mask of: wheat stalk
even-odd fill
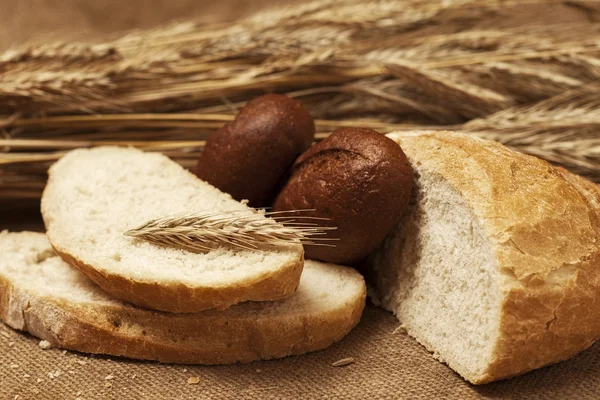
[[[12,50],[0,56],[0,199],[39,199],[49,165],[71,148],[105,145],[132,145],[148,151],[161,151],[187,168],[192,168],[208,135],[231,119],[247,100],[265,92],[281,92],[300,100],[317,120],[318,140],[342,126],[363,126],[382,131],[425,129],[456,129],[501,142],[519,150],[562,164],[595,180],[600,180],[599,108],[590,92],[583,107],[574,96],[560,100],[565,93],[580,93],[600,78],[600,32],[595,24],[583,19],[568,19],[573,13],[561,13],[574,2],[541,0],[519,1],[473,0],[432,1],[352,0],[342,2],[318,0],[301,5],[264,12],[234,24],[200,25],[190,22],[132,33],[115,40],[100,44],[52,43]],[[545,17],[565,14],[567,19],[548,23]],[[511,25],[512,19],[523,21],[529,15],[529,20]]]
[[[260,212],[254,209],[243,211],[198,212],[190,214],[170,216],[151,220],[135,228],[126,231],[124,235],[147,241],[154,244],[183,249],[196,252],[206,252],[218,247],[249,250],[254,250],[265,247],[283,247],[295,244],[327,246],[334,246],[324,241],[335,240],[321,237],[329,231],[337,229],[333,227],[320,227],[315,223],[306,221],[319,220],[323,218],[302,216],[300,221],[296,220],[296,215],[310,210],[300,210],[281,212]]]
[[[509,2],[464,0],[443,2],[388,1],[350,2],[316,1],[309,5],[262,14],[243,22],[228,26],[200,26],[188,23],[126,36],[112,42],[91,46],[80,44],[48,44],[11,52],[0,58],[0,98],[10,98],[11,102],[1,103],[5,111],[42,111],[46,113],[103,112],[110,110],[122,112],[180,110],[224,97],[247,96],[254,90],[284,90],[325,84],[338,86],[374,77],[389,76],[383,64],[396,62],[413,63],[432,69],[454,69],[502,61],[519,61],[598,52],[600,44],[583,29],[575,38],[566,25],[537,29],[536,36],[491,29],[475,30],[445,38],[437,32],[415,38],[414,33],[422,27],[437,24],[455,29],[479,20],[483,11],[492,14],[515,5]]]
[[[480,119],[471,120],[460,129],[487,139],[499,141],[510,147],[564,166],[595,181],[600,181],[600,99],[598,95],[599,85],[590,86],[566,92],[531,106],[510,108]]]

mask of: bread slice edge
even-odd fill
[[[195,314],[174,314],[141,309],[126,305],[86,303],[80,304],[38,293],[15,282],[0,272],[0,318],[13,328],[24,331],[49,342],[55,347],[88,353],[101,354],[179,364],[230,364],[238,362],[245,363],[261,359],[274,359],[323,349],[345,337],[359,322],[365,305],[366,291],[363,279],[360,290],[356,290],[351,300],[334,308],[299,314],[291,312],[273,317],[265,314],[232,317],[227,311],[211,311]],[[141,334],[133,334],[134,330],[128,330],[126,325],[134,321]],[[356,271],[353,285],[357,285],[360,276]]]
[[[167,284],[160,287],[160,296],[157,296],[157,287],[154,283],[133,280],[116,273],[111,273],[93,267],[55,245],[49,237],[50,242],[58,255],[67,263],[78,269],[99,286],[115,297],[144,308],[175,313],[192,313],[210,309],[224,310],[233,305],[247,301],[275,301],[284,299],[294,294],[297,288],[304,265],[304,256],[302,252],[299,260],[284,266],[274,271],[268,271],[259,279],[243,285],[235,285],[224,287],[189,286],[182,284]]]

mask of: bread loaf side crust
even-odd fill
[[[600,326],[597,316],[600,311],[600,304],[596,301],[600,293],[600,250],[596,249],[583,256],[575,263],[567,267],[573,270],[574,277],[564,286],[549,288],[536,282],[536,277],[532,277],[532,282],[524,288],[513,288],[506,296],[504,305],[503,322],[507,332],[513,332],[512,336],[505,335],[500,337],[497,354],[518,354],[519,358],[498,356],[490,368],[490,375],[481,377],[476,383],[484,383],[501,378],[511,377],[536,368],[568,359],[591,346],[600,336]],[[588,205],[590,229],[597,234],[592,234],[590,241],[600,246],[600,212],[598,199],[600,188],[595,184],[562,168],[553,167],[581,196]],[[540,327],[544,325],[545,329],[532,332],[531,325]],[[534,334],[535,340],[530,337]]]
[[[430,168],[438,172],[460,193],[472,210],[492,243],[503,300],[495,350],[487,370],[481,376],[458,370],[468,381],[479,384],[518,375],[539,367],[566,359],[587,348],[600,336],[600,319],[594,316],[600,315],[600,236],[598,207],[593,202],[595,189],[585,188],[588,184],[575,185],[550,164],[542,160],[512,151],[498,143],[474,138],[464,134],[448,132],[391,134],[392,138],[398,141],[409,157],[427,162]]]
[[[504,302],[501,323],[501,334],[496,346],[495,356],[487,371],[483,376],[470,379],[472,383],[481,384],[522,374],[545,365],[553,364],[570,358],[591,346],[598,338],[599,329],[597,318],[600,308],[595,300],[600,294],[598,288],[600,284],[597,270],[600,263],[600,256],[596,252],[590,259],[579,264],[576,280],[567,286],[553,290],[543,286],[539,287],[514,288],[507,293]]]
[[[599,185],[571,172],[564,168],[559,166],[554,167],[561,175],[562,177],[570,183],[586,198],[593,208],[593,211],[600,217],[600,185]]]
[[[259,279],[247,283],[243,285],[231,285],[223,287],[192,287],[181,284],[161,284],[160,286],[155,283],[131,280],[125,276],[100,270],[89,265],[60,248],[53,245],[55,250],[65,262],[77,268],[112,296],[144,308],[175,313],[191,313],[211,309],[223,310],[235,304],[246,301],[274,301],[284,299],[294,294],[297,288],[303,268],[304,262],[303,251],[298,262],[284,266],[277,270],[266,273]]]

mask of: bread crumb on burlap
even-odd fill
[[[52,347],[51,343],[45,340],[41,340],[39,343],[39,347],[43,350],[46,350],[52,348]]]

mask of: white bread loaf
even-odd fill
[[[370,264],[376,275],[375,284],[378,299],[385,308],[395,313],[407,332],[467,380],[479,384],[520,374],[539,367],[566,359],[589,347],[600,335],[600,226],[598,208],[600,196],[596,185],[553,167],[540,159],[514,152],[497,143],[473,138],[459,133],[440,132],[436,133],[393,133],[388,135],[400,144],[415,171],[415,188],[410,208],[397,228],[371,257]]]
[[[194,312],[214,308],[224,309],[231,305],[248,300],[262,301],[283,299],[293,294],[299,282],[303,263],[303,247],[299,244],[283,249],[249,251],[218,249],[202,254],[160,246],[122,235],[126,231],[153,219],[181,213],[249,210],[246,206],[199,179],[163,155],[143,152],[132,148],[101,147],[93,149],[82,149],[69,152],[49,169],[49,179],[43,195],[41,208],[49,239],[56,251],[69,263],[75,266],[114,297],[151,309],[174,312]]]
[[[76,269],[63,262],[55,253],[43,234],[30,232],[16,233],[0,232],[0,318],[12,328],[27,331],[57,347],[91,353],[97,353],[174,363],[222,364],[276,358],[322,349],[341,339],[358,323],[365,304],[366,291],[362,276],[350,268],[310,261],[306,263],[299,288],[293,296],[277,302],[248,302],[233,306],[224,311],[208,310],[193,314],[174,314],[141,309],[112,298]]]

